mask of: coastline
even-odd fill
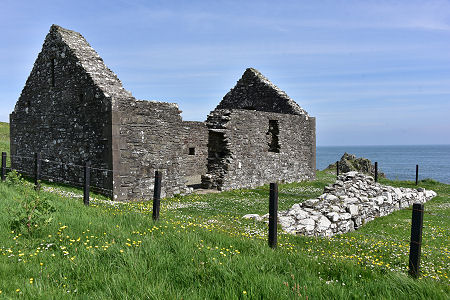
[[[419,164],[419,180],[430,178],[445,184],[450,184],[450,145],[393,145],[383,146],[379,145],[371,146],[318,146],[316,151],[317,153],[317,169],[323,170],[330,164],[340,159],[344,152],[354,154],[358,157],[362,157],[370,159],[373,164],[376,160],[381,171],[385,173],[387,178],[393,180],[415,180],[415,165]]]

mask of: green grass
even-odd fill
[[[343,299],[448,299],[450,295],[449,266],[450,186],[425,179],[420,186],[437,191],[438,196],[425,205],[426,213],[424,220],[422,264],[423,275],[416,281],[407,275],[411,210],[405,210],[374,220],[356,232],[328,238],[305,237],[280,234],[276,251],[267,247],[267,224],[242,219],[243,215],[249,213],[266,213],[268,209],[268,186],[252,190],[237,190],[215,194],[183,196],[162,200],[160,221],[152,222],[152,202],[130,203],[111,206],[98,201],[90,207],[85,207],[80,198],[61,196],[66,191],[82,194],[80,190],[64,186],[43,184],[50,192],[40,192],[53,202],[57,210],[51,223],[33,236],[20,235],[10,229],[11,211],[25,195],[20,188],[0,182],[0,298],[25,298],[140,299]],[[280,185],[279,198],[280,211],[300,201],[320,195],[324,186],[334,180],[334,176],[326,172],[318,172],[317,181]],[[414,187],[413,182],[395,182],[382,179],[385,184]]]
[[[10,148],[9,129],[9,125],[8,123],[0,122],[0,152],[4,152],[8,153],[7,164],[9,167],[9,156]]]

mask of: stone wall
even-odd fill
[[[56,26],[52,26],[14,110],[10,115],[11,157],[12,168],[18,169],[29,174],[33,174],[33,165],[32,160],[20,157],[33,157],[34,152],[42,152],[42,178],[61,182],[82,183],[83,177],[83,167],[85,161],[90,160],[94,168],[111,169],[111,141],[110,126],[111,98],[97,85],[96,80],[108,79],[111,86],[121,83],[108,68],[97,67],[102,61],[80,35]],[[111,172],[92,171],[92,185],[111,190],[112,179]],[[71,44],[76,44],[78,49],[71,48]],[[89,64],[91,68],[85,68]]]
[[[183,125],[185,132],[185,136],[183,146],[183,166],[188,184],[199,184],[201,181],[201,176],[206,174],[207,170],[208,145],[208,128],[204,122],[184,121]]]
[[[183,143],[185,135],[178,105],[169,103],[149,101],[142,101],[131,99],[123,99],[113,104],[113,124],[112,128],[113,136],[114,198],[119,201],[148,200],[153,198],[154,177],[155,170],[163,171],[161,197],[169,196],[180,193],[188,192],[185,183],[185,173],[182,162],[183,158]]]
[[[338,176],[337,181],[332,185],[325,187],[324,194],[315,199],[310,199],[292,206],[290,210],[278,212],[278,220],[284,231],[294,234],[313,236],[330,236],[355,230],[378,217],[385,216],[397,210],[406,208],[415,203],[424,203],[436,196],[436,192],[420,188],[416,189],[406,188],[396,188],[375,183],[373,177],[355,172],[349,172]],[[244,218],[267,219],[269,215],[261,216],[253,214],[244,216]]]
[[[203,177],[202,184],[207,188],[217,188],[221,190],[226,190],[247,187],[254,187],[276,181],[292,182],[315,178],[315,119],[304,115],[295,115],[238,109],[230,110],[220,109],[212,112],[208,117],[206,123],[209,129],[208,156],[208,174]],[[278,149],[271,149],[271,145],[279,145]],[[276,131],[271,124],[276,124]]]

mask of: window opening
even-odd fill
[[[225,137],[223,132],[217,132],[209,130],[208,145],[208,154],[209,158],[211,158],[217,161],[218,161],[230,154],[229,151],[227,147],[227,143],[225,141]]]
[[[269,152],[273,152],[278,153],[280,152],[279,137],[279,131],[278,120],[269,120],[269,129],[267,134],[269,135],[269,142],[270,140],[269,147]]]
[[[193,147],[189,148],[189,155],[195,155],[195,149],[196,148]]]

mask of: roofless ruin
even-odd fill
[[[222,190],[257,186],[276,181],[294,182],[313,178],[315,174],[315,119],[258,71],[251,68],[247,69],[237,83],[208,116],[206,122],[183,121],[177,105],[172,103],[138,100],[122,87],[122,83],[112,71],[106,67],[102,59],[79,33],[53,25],[48,34],[23,90],[10,117],[11,143],[11,163],[13,168],[32,174],[33,166],[29,158],[36,152],[40,152],[42,157],[42,177],[53,181],[69,183],[82,183],[84,162],[90,161],[93,168],[91,184],[101,190],[108,190],[115,200],[124,201],[149,199],[153,194],[154,172],[159,169],[163,174],[162,195],[168,196],[192,191],[189,185],[195,184]]]

